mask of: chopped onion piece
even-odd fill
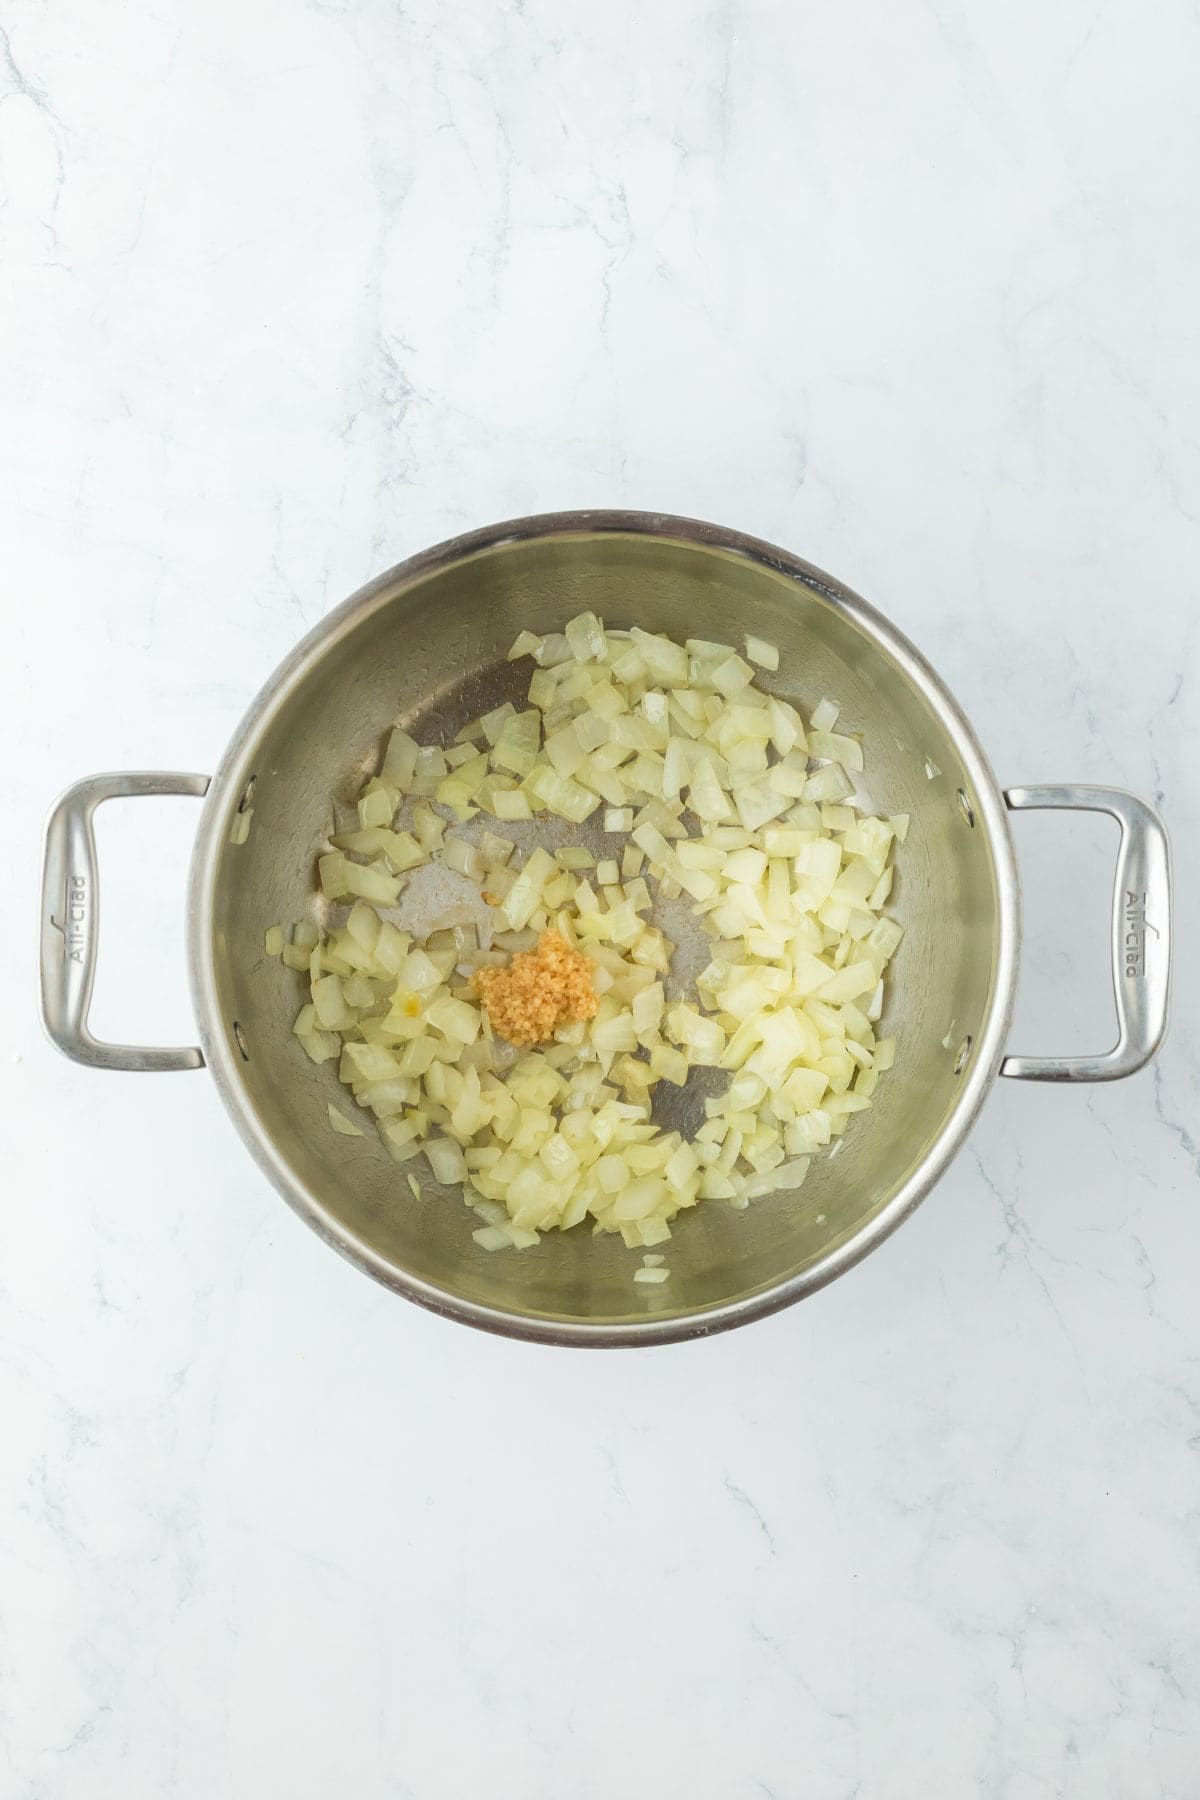
[[[532,653],[536,661],[544,668],[550,668],[571,660],[572,654],[565,634],[551,633],[542,639]]]
[[[711,680],[713,685],[723,693],[730,697],[741,692],[753,679],[753,670],[747,662],[735,654],[730,654],[712,670]]]
[[[575,659],[581,663],[590,660],[603,661],[607,652],[607,644],[603,627],[597,616],[589,611],[578,615],[568,623],[565,629],[566,640]]]
[[[518,790],[506,791],[495,791],[489,808],[497,819],[508,822],[531,819],[533,813],[528,798]]]
[[[828,760],[857,771],[863,768],[863,753],[861,744],[854,738],[814,728],[809,736],[808,750],[811,755],[819,759]]]
[[[747,635],[745,639],[745,653],[749,661],[769,671],[776,671],[779,666],[779,652],[777,646],[755,636]]]
[[[330,1103],[327,1107],[327,1112],[330,1123],[336,1133],[347,1136],[360,1137],[364,1135],[360,1128],[351,1120],[347,1118]]]

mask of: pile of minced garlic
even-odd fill
[[[517,1047],[551,1041],[559,1028],[574,1021],[585,1021],[595,1016],[599,1005],[588,960],[555,929],[542,932],[535,950],[516,952],[509,966],[477,968],[472,981],[482,1000],[493,1032]]]
[[[665,1242],[678,1212],[712,1200],[743,1208],[759,1196],[799,1188],[812,1156],[835,1142],[893,1062],[894,1041],[878,1034],[885,969],[902,935],[885,910],[907,817],[873,818],[857,803],[853,775],[864,766],[860,739],[836,730],[838,707],[823,699],[807,718],[755,675],[779,669],[775,647],[749,637],[744,657],[728,645],[610,629],[585,613],[556,635],[521,634],[509,657],[533,659],[526,708],[507,703],[464,726],[451,745],[421,745],[399,727],[391,733],[379,773],[364,784],[353,829],[333,835],[319,861],[319,886],[335,921],[327,931],[305,921],[286,946],[273,926],[266,947],[309,980],[294,1032],[313,1062],[334,1061],[359,1119],[370,1117],[397,1163],[423,1156],[438,1184],[458,1188],[483,1222],[473,1235],[485,1250],[527,1246],[587,1221],[640,1250]],[[417,940],[405,926],[403,891],[412,869],[437,861],[476,883],[494,925],[455,925]],[[684,999],[666,998],[674,946],[655,922],[657,900],[687,897],[709,936],[712,957]],[[690,1140],[655,1123],[653,1101],[660,1082],[682,1087],[697,1067],[725,1071],[725,1090],[703,1102],[704,1121]],[[605,848],[537,846],[523,856],[498,826],[550,814],[578,825],[601,809]],[[330,1126],[346,1137],[363,1135],[357,1120],[331,1103]],[[656,1286],[667,1278],[660,1256],[646,1257],[637,1279]]]

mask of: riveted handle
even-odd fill
[[[54,1044],[71,1059],[93,1067],[134,1071],[158,1071],[200,1068],[204,1060],[200,1049],[114,1045],[95,1040],[87,1025],[95,973],[99,920],[99,894],[93,816],[96,807],[107,799],[152,795],[204,796],[210,779],[200,774],[168,772],[126,772],[95,775],[79,781],[64,794],[52,811],[46,829],[41,928],[41,1008],[44,1025]]]
[[[1146,802],[1120,789],[1066,784],[1007,789],[1006,802],[1011,811],[1048,808],[1105,812],[1117,820],[1121,830],[1113,901],[1112,966],[1119,1030],[1117,1045],[1104,1055],[1057,1058],[1007,1057],[1001,1065],[1001,1075],[1033,1080],[1087,1082],[1117,1079],[1137,1072],[1154,1056],[1164,1037],[1168,1016],[1170,961],[1170,862],[1167,832],[1157,812]]]

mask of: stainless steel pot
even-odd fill
[[[857,1262],[911,1212],[959,1149],[996,1075],[1070,1082],[1130,1075],[1153,1055],[1166,1029],[1169,956],[1169,861],[1164,827],[1147,803],[1113,789],[1061,785],[1000,790],[969,724],[931,667],[883,617],[832,579],[778,548],[703,523],[645,513],[585,513],[532,517],[465,535],[405,562],[354,596],[306,637],[253,702],[216,774],[110,774],[79,782],[61,800],[48,822],[42,932],[42,1010],[51,1038],[70,1057],[96,1067],[141,1070],[210,1067],[242,1139],[287,1200],[324,1239],[395,1291],[458,1320],[528,1339],[583,1345],[647,1344],[696,1336],[758,1318],[815,1290]],[[332,1136],[325,1111],[337,1078],[300,1055],[291,1036],[300,980],[262,953],[265,927],[313,913],[313,857],[329,819],[330,793],[372,768],[385,728],[397,715],[418,735],[449,731],[511,693],[522,678],[503,656],[518,629],[551,630],[582,608],[675,635],[735,639],[748,630],[780,644],[780,672],[765,683],[810,704],[830,693],[867,742],[867,798],[878,810],[912,815],[892,904],[907,934],[894,966],[885,1024],[899,1039],[898,1066],[835,1154],[815,1161],[802,1196],[769,1196],[742,1213],[708,1202],[676,1222],[669,1283],[635,1287],[625,1246],[580,1230],[547,1238],[535,1251],[488,1256],[470,1239],[476,1220],[453,1191],[413,1200],[403,1174],[374,1139]],[[192,865],[189,913],[191,981],[202,1048],[146,1049],[97,1043],[86,1027],[96,949],[98,893],[91,813],[107,797],[151,793],[207,794]],[[1104,810],[1121,824],[1113,916],[1113,973],[1120,1029],[1117,1046],[1097,1058],[1045,1059],[1005,1055],[1020,941],[1019,889],[1007,812],[1028,807]]]

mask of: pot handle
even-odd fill
[[[1104,787],[1065,784],[1012,788],[1004,793],[1009,810],[1046,809],[1101,811],[1117,819],[1121,831],[1113,902],[1112,967],[1119,1031],[1116,1047],[1103,1055],[1054,1058],[1006,1057],[1000,1066],[1000,1075],[1041,1081],[1090,1082],[1123,1078],[1141,1069],[1153,1056],[1164,1038],[1168,1013],[1170,958],[1170,862],[1168,836],[1160,816],[1148,803],[1124,791]]]
[[[46,1031],[58,1049],[73,1060],[92,1067],[142,1072],[201,1068],[205,1062],[199,1047],[166,1048],[117,1045],[97,1041],[88,1029],[87,1017],[93,988],[98,941],[99,890],[92,816],[99,803],[112,798],[157,795],[205,796],[210,778],[199,774],[168,772],[125,772],[94,775],[75,783],[57,802],[46,827],[41,926],[41,1012]]]

